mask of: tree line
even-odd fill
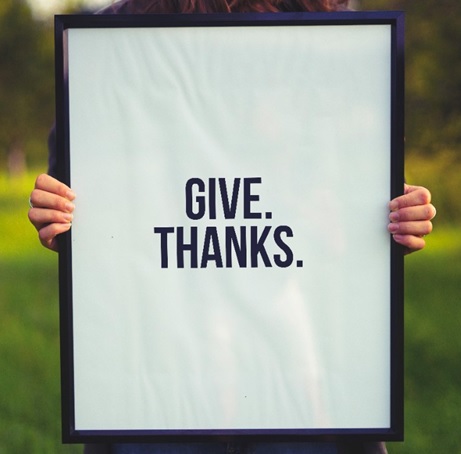
[[[430,155],[449,150],[459,156],[461,141],[461,3],[457,0],[417,0],[360,0],[360,7],[366,10],[396,10],[405,11],[406,33],[405,37],[406,47],[406,135],[408,152]]]
[[[1,0],[0,5],[0,155],[2,169],[9,164],[12,171],[22,164],[23,155],[32,164],[44,159],[46,135],[54,116],[54,82],[53,37],[51,25],[34,19],[29,5],[23,0]]]

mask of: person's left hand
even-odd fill
[[[394,240],[405,248],[405,252],[409,253],[423,249],[425,246],[424,236],[432,232],[432,220],[436,214],[436,209],[431,203],[431,193],[426,188],[417,186],[404,185],[404,195],[398,197],[392,200],[389,204],[389,208],[391,212],[389,215],[390,223],[388,227],[389,232],[393,235]]]

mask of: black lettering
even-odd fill
[[[293,262],[293,253],[290,247],[282,240],[281,235],[284,234],[288,237],[293,237],[293,233],[292,229],[288,226],[280,226],[275,229],[274,234],[274,241],[285,254],[286,257],[283,261],[280,254],[274,255],[274,261],[277,266],[283,268],[289,267]]]
[[[211,261],[215,261],[216,267],[221,268],[223,267],[223,263],[220,248],[218,235],[216,227],[207,227],[205,233],[204,245],[203,250],[201,262],[201,268],[207,268],[208,262]],[[213,252],[210,251],[212,248]]]
[[[262,184],[262,177],[254,177],[252,178],[244,178],[244,219],[261,219],[263,215],[259,212],[251,212],[251,203],[254,202],[259,201],[260,198],[259,195],[251,193],[251,185],[256,184]]]
[[[258,266],[258,255],[260,255],[266,267],[272,267],[272,265],[265,249],[264,243],[271,229],[271,226],[266,226],[263,231],[260,237],[258,239],[258,228],[255,226],[251,226],[251,267],[254,268]]]
[[[184,238],[184,227],[177,227],[177,264],[178,268],[184,268],[184,251],[190,251],[190,264],[191,268],[198,268],[198,259],[197,236],[197,227],[190,227],[190,243],[185,243]]]
[[[219,178],[219,184],[222,202],[224,218],[227,219],[235,219],[236,215],[237,207],[238,195],[240,187],[241,178],[234,178],[231,200],[229,202],[229,196],[225,178]]]
[[[238,238],[237,234],[234,227],[228,226],[226,229],[226,268],[232,268],[232,251],[234,251],[239,267],[243,268],[247,268],[247,248],[246,229],[245,225],[240,227],[240,238]]]
[[[154,227],[154,234],[160,233],[160,239],[161,261],[161,268],[168,268],[168,239],[167,237],[169,233],[174,233],[174,227]]]
[[[209,219],[216,219],[216,179],[214,178],[210,178],[209,181],[209,189],[208,193],[209,201],[208,199],[209,207]]]
[[[196,195],[195,200],[197,211],[194,211],[193,202],[193,186],[197,186],[199,194],[205,192],[205,184],[202,179],[196,178],[191,178],[186,182],[185,191],[186,206],[185,207],[187,216],[191,219],[196,220],[203,218],[205,214],[205,196],[201,195]]]

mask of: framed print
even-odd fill
[[[56,16],[57,129],[59,177],[77,193],[72,231],[61,237],[60,272],[63,437],[66,442],[113,441],[205,441],[228,440],[301,441],[349,438],[397,440],[403,437],[403,253],[387,232],[388,201],[403,191],[403,14],[395,12],[366,13],[361,12],[198,15]]]

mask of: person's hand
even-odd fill
[[[55,251],[59,250],[56,236],[71,229],[71,224],[73,217],[74,205],[72,202],[75,198],[75,194],[69,187],[50,176],[45,174],[42,174],[37,177],[35,184],[35,188],[32,192],[30,198],[30,209],[28,213],[29,219],[38,232],[40,241],[45,247]]]
[[[436,216],[436,209],[431,203],[431,194],[426,188],[417,186],[410,186],[405,184],[404,191],[404,195],[398,197],[392,200],[389,204],[390,213],[389,215],[390,223],[388,227],[389,232],[393,235],[394,240],[405,248],[405,252],[409,253],[423,249],[425,246],[424,236],[432,232],[432,225],[431,220]]]

